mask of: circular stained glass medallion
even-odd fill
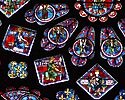
[[[106,40],[102,43],[101,49],[103,54],[107,57],[115,58],[119,56],[119,54],[120,56],[123,50],[123,47],[121,43],[118,39],[108,39]]]
[[[55,10],[51,5],[45,4],[43,4],[39,6],[35,9],[35,16],[37,19],[39,21],[44,23],[45,22],[49,22],[53,20],[55,16]]]
[[[48,33],[48,38],[50,41],[52,43],[58,45],[56,44],[60,45],[64,44],[68,39],[69,37],[69,33],[66,28],[65,28],[61,26],[56,26],[52,28],[51,28]]]
[[[91,40],[84,38],[85,39],[80,39],[75,42],[73,46],[73,50],[76,55],[80,57],[87,57],[91,55],[94,49],[94,46]]]

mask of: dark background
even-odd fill
[[[113,30],[114,29],[121,40],[124,46],[125,46],[125,39],[119,29],[117,23],[120,19],[125,18],[125,0],[121,1],[123,6],[122,10],[118,11],[118,13],[117,17],[113,19],[108,18],[110,19],[105,23],[97,22],[93,23],[89,22],[87,18],[84,18],[80,17],[78,12],[74,7],[76,0],[30,0],[30,2],[26,5],[10,18],[6,18],[1,12],[0,15],[0,19],[2,20],[3,24],[0,28],[0,62],[1,60],[0,69],[0,90],[4,92],[7,87],[13,86],[17,88],[21,86],[28,86],[32,91],[32,89],[36,89],[40,90],[42,95],[49,98],[51,100],[56,100],[55,95],[56,97],[56,92],[60,91],[61,90],[65,90],[66,88],[70,88],[74,89],[80,98],[80,100],[93,100],[85,91],[76,84],[76,80],[79,78],[92,67],[97,63],[98,63],[108,72],[118,81],[118,84],[110,91],[104,96],[100,99],[103,100],[113,100],[118,93],[120,89],[125,89],[125,56],[123,57],[124,59],[124,63],[118,68],[114,68],[109,66],[106,60],[102,59],[100,55],[100,31],[102,27],[108,27],[106,26],[113,27]],[[61,53],[64,57],[67,68],[69,74],[70,80],[67,82],[57,84],[48,86],[41,86],[38,81],[36,71],[35,72],[34,60],[42,58],[57,55]],[[8,26],[9,24],[13,24],[29,28],[35,30],[37,30],[37,35],[29,57],[28,57],[8,51],[7,51],[2,48],[2,42]],[[92,26],[95,28],[96,34],[95,45],[96,43],[95,50],[95,56],[92,60],[88,60],[88,61],[86,65],[82,67],[77,67],[73,66],[70,60],[71,56],[68,52],[68,48],[72,46],[76,37],[80,31],[81,31],[84,26]],[[75,18],[79,21],[79,25],[78,27],[72,36],[68,41],[66,45],[63,49],[57,49],[57,48],[52,51],[48,52],[43,50],[44,49],[40,47],[40,42],[43,36],[43,33],[46,28],[50,28],[62,21],[69,18]],[[69,5],[70,11],[67,15],[51,22],[47,23],[46,25],[40,26],[36,23],[32,24],[26,22],[24,18],[24,15],[26,11],[33,8],[36,3],[65,3]],[[8,70],[8,63],[11,61],[16,61],[18,62],[23,61],[27,63],[28,65],[28,70],[27,68],[28,73],[28,77],[22,80],[19,78],[14,79],[10,79],[7,74]],[[0,100],[2,100],[2,98],[0,98]]]

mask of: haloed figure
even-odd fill
[[[20,49],[25,49],[23,48],[28,47],[29,43],[28,44],[27,40],[24,39],[22,29],[20,28],[18,28],[16,35],[15,33],[16,41],[15,46]]]
[[[109,44],[108,49],[111,54],[115,53],[114,52],[115,44],[114,46],[114,41],[111,39],[109,42]]]
[[[48,71],[46,72],[45,73],[46,80],[50,80],[55,81],[56,77],[57,77],[59,72],[61,73],[61,71],[57,68],[57,64],[56,66],[54,62],[55,58],[52,57],[50,60],[49,64],[48,65]]]
[[[44,5],[42,10],[43,14],[42,18],[45,19],[49,18],[48,17],[48,13],[47,8],[48,10],[48,5]]]

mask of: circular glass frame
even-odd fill
[[[56,45],[61,45],[67,42],[69,38],[69,33],[67,29],[65,27],[61,26],[56,26],[52,28],[51,28],[48,33],[48,38],[50,42]],[[61,36],[64,37],[62,35],[66,36],[65,37],[63,41],[61,42],[58,41],[60,37],[61,39]],[[63,34],[59,34],[61,33],[62,30],[63,32]],[[53,34],[54,30],[56,34]],[[54,40],[52,39],[54,36]],[[52,38],[52,36],[53,36],[53,37]],[[57,39],[58,37],[58,40]]]
[[[104,41],[103,42],[101,46],[101,50],[104,56],[106,56],[106,57],[115,58],[121,55],[123,51],[123,47],[120,41],[118,39],[107,39]],[[115,53],[113,52],[114,51],[114,49],[117,49],[119,47],[120,47],[119,50],[117,51],[117,54],[110,54],[112,52],[112,53]],[[117,48],[113,46],[116,45],[116,44],[120,46],[117,46]],[[104,48],[104,46],[108,46]],[[112,45],[111,43],[113,43]],[[106,50],[105,48],[107,48]],[[110,41],[110,44],[109,44]],[[113,49],[113,48],[115,48]],[[110,52],[110,51],[112,51]],[[115,44],[114,43],[115,43]],[[108,52],[108,53],[107,52]],[[109,52],[110,52],[110,53]]]
[[[73,44],[73,51],[77,56],[79,56],[79,57],[87,57],[90,56],[93,52],[94,51],[94,45],[93,42],[90,39],[84,38],[83,39],[78,39],[77,41],[75,41],[75,43]],[[85,48],[87,48],[87,45],[86,44],[88,44],[88,46],[90,50],[89,50],[89,52],[87,51],[88,53],[85,54],[85,51],[82,50],[85,50]],[[80,52],[79,53],[76,51],[76,47],[77,47],[77,49],[80,48]],[[83,43],[83,42],[85,42]],[[84,44],[84,43],[86,43]],[[79,47],[78,46],[79,45]],[[81,46],[83,46],[81,47]],[[82,43],[82,44],[81,43]],[[82,48],[83,47],[83,48]]]
[[[37,8],[36,6],[35,12],[35,16],[37,20],[44,23],[52,21],[55,17],[56,13],[55,8],[53,6],[46,4],[48,5],[43,4],[41,6],[40,4]],[[47,12],[48,10],[53,12],[50,13],[54,14],[50,16],[52,17],[48,18],[44,19],[46,18],[42,19],[44,18],[39,18],[38,14],[37,16],[38,11],[43,10],[43,6],[47,7],[46,10]],[[43,14],[43,11],[42,12]],[[42,14],[42,16],[43,16],[43,15]]]

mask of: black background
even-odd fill
[[[116,32],[124,46],[125,46],[125,38],[122,34],[118,27],[117,23],[120,19],[125,18],[125,0],[121,0],[122,6],[123,4],[122,10],[118,11],[118,13],[117,17],[113,19],[108,18],[110,19],[105,23],[97,22],[93,23],[89,22],[87,18],[84,18],[80,17],[78,12],[74,7],[76,0],[30,0],[30,2],[26,5],[10,18],[6,18],[1,12],[0,15],[0,19],[1,19],[3,23],[1,27],[0,28],[0,45],[1,43],[0,50],[0,62],[1,60],[0,69],[0,90],[4,93],[6,88],[12,86],[17,88],[21,86],[28,86],[30,90],[35,89],[36,89],[40,90],[41,94],[46,97],[47,97],[51,100],[56,100],[55,95],[56,97],[56,92],[63,90],[67,88],[71,88],[74,89],[80,98],[80,100],[93,100],[85,91],[76,84],[77,79],[79,78],[86,72],[94,65],[98,63],[108,72],[118,81],[118,84],[110,91],[104,96],[100,99],[103,100],[113,100],[118,93],[120,89],[125,89],[125,56],[123,57],[124,59],[124,63],[119,68],[115,68],[111,67],[107,64],[107,61],[101,58],[100,55],[100,29],[103,27],[108,27],[106,26],[112,27]],[[69,74],[70,80],[67,82],[57,84],[48,86],[41,86],[38,81],[33,60],[51,56],[57,55],[61,53],[64,57],[67,68]],[[37,35],[33,46],[30,55],[28,57],[8,51],[4,50],[2,47],[2,42],[8,26],[10,25],[8,24],[13,24],[29,28],[35,30],[37,30]],[[68,52],[68,48],[72,46],[76,37],[80,31],[81,31],[84,26],[92,26],[94,27],[96,32],[95,47],[95,56],[92,60],[88,60],[87,64],[85,66],[81,67],[77,67],[73,66],[70,60],[71,56]],[[69,18],[75,18],[79,21],[79,25],[78,27],[72,36],[68,41],[66,45],[63,49],[57,49],[57,48],[52,51],[48,52],[43,50],[44,49],[40,47],[40,42],[43,36],[43,33],[46,28],[50,28],[62,21]],[[33,8],[36,3],[65,3],[69,5],[70,11],[67,15],[51,22],[50,22],[43,26],[40,26],[35,23],[33,24],[27,23],[24,18],[24,15],[26,11]],[[23,61],[27,63],[28,65],[28,70],[27,68],[28,73],[28,77],[22,80],[18,78],[14,79],[10,79],[7,74],[8,70],[8,63],[11,61],[16,61],[18,62]],[[2,98],[0,98],[0,100],[2,100]]]

